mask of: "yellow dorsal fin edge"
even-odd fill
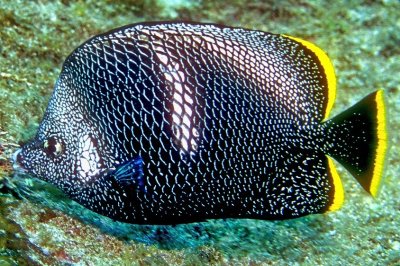
[[[386,116],[385,103],[384,99],[383,90],[378,90],[376,94],[375,100],[376,104],[377,132],[378,143],[377,146],[376,155],[374,161],[374,165],[373,174],[370,185],[370,192],[373,197],[377,196],[383,174],[385,160],[387,148],[388,147],[387,140]]]
[[[327,54],[320,48],[314,44],[308,41],[295,37],[287,35],[283,35],[283,36],[291,39],[301,44],[313,52],[318,58],[325,72],[326,77],[327,81],[328,93],[328,97],[325,112],[324,110],[323,119],[326,120],[330,113],[334,103],[336,96],[336,78],[334,68],[332,63]]]

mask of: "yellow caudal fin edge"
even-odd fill
[[[324,112],[323,116],[323,120],[327,119],[332,109],[336,96],[336,78],[334,68],[332,63],[330,59],[326,53],[320,48],[314,44],[308,41],[295,37],[287,35],[283,35],[283,36],[291,39],[299,43],[300,43],[311,51],[316,55],[320,62],[320,63],[325,71],[327,81],[328,91],[328,100]]]
[[[335,211],[339,209],[343,205],[344,199],[344,191],[341,179],[338,173],[335,165],[333,159],[332,159],[328,156],[327,155],[328,165],[328,169],[330,177],[332,178],[334,190],[334,194],[330,205],[329,205],[327,210],[330,211]]]
[[[374,160],[373,176],[372,177],[369,189],[369,191],[373,197],[377,196],[380,186],[382,180],[388,143],[387,129],[386,120],[387,122],[384,95],[382,88],[376,92],[375,103],[376,101],[376,108],[377,130],[377,142],[376,154]]]

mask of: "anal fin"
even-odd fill
[[[329,206],[328,207],[328,211],[335,211],[339,209],[343,204],[344,200],[344,191],[341,179],[338,173],[337,172],[333,159],[328,156],[327,157],[328,178],[332,181],[333,187],[333,192],[331,198],[331,202]]]

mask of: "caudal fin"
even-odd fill
[[[353,175],[366,191],[375,197],[377,195],[383,172],[387,147],[386,113],[383,94],[383,90],[379,90],[364,98],[356,104],[337,116],[325,122],[327,126],[328,130],[326,135],[327,139],[326,153],[340,163]]]

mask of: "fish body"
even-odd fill
[[[209,24],[173,23],[142,23],[119,28],[92,38],[73,51],[65,61],[44,117],[35,138],[21,149],[16,156],[17,163],[29,173],[59,187],[70,197],[93,211],[117,220],[131,223],[168,224],[198,221],[214,218],[227,218],[286,219],[338,209],[343,201],[343,188],[333,158],[346,167],[367,191],[375,195],[379,186],[386,149],[385,109],[382,90],[374,92],[346,111],[334,118],[328,119],[336,94],[335,74],[330,60],[322,50],[309,42],[289,36]]]

